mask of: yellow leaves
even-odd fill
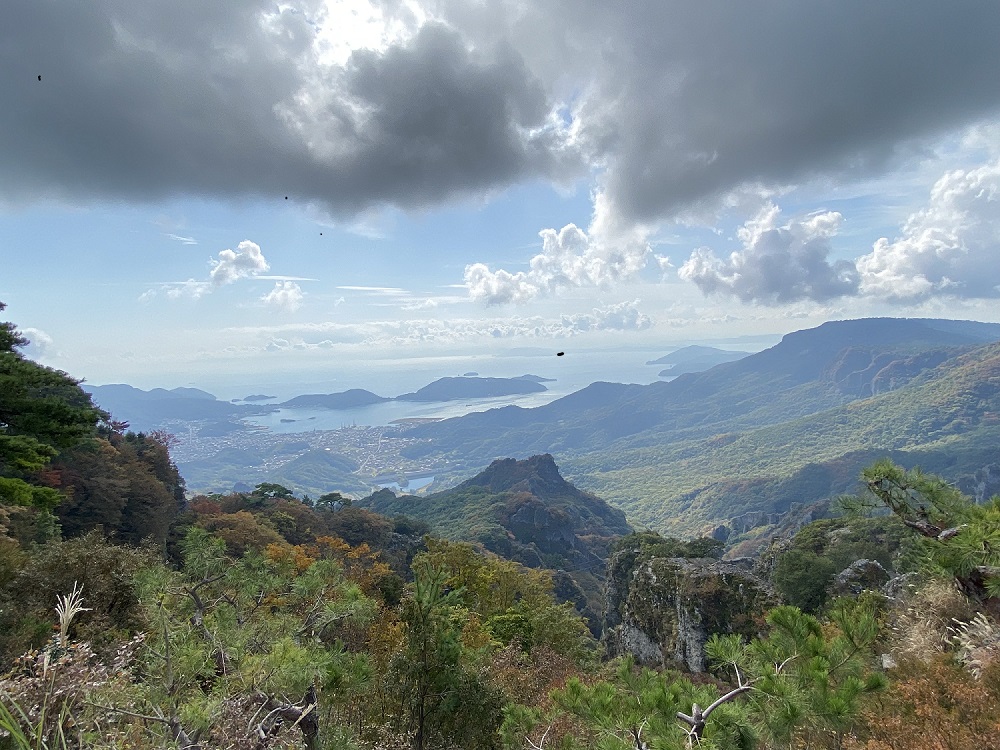
[[[268,544],[264,551],[265,557],[270,561],[282,567],[291,568],[297,574],[304,572],[315,562],[317,558],[308,554],[306,548],[302,545],[291,545],[286,542],[282,541]]]
[[[334,536],[318,536],[313,544],[303,546],[313,558],[337,561],[343,570],[346,579],[358,585],[366,595],[373,595],[376,591],[376,586],[381,579],[390,574],[391,569],[388,564],[380,560],[380,553],[373,551],[366,542],[353,547],[341,538]]]

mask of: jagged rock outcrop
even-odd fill
[[[557,582],[557,593],[562,600],[573,602],[587,618],[596,635],[599,631],[602,607],[601,594],[605,561],[611,541],[632,531],[623,512],[590,493],[580,490],[562,477],[552,455],[542,454],[524,460],[498,459],[474,477],[451,489],[423,496],[398,496],[385,490],[358,501],[358,505],[389,516],[404,514],[427,522],[436,533],[449,538],[477,543],[495,554],[528,566],[566,572]]]
[[[606,612],[602,639],[609,656],[632,654],[640,664],[680,667],[696,673],[706,669],[704,645],[712,633],[738,633],[749,638],[759,634],[760,616],[777,603],[775,597],[763,580],[756,575],[751,560],[724,561],[702,558],[660,558],[642,559],[634,548],[617,552],[609,563]]]
[[[895,600],[900,600],[907,596],[911,595],[914,588],[920,581],[920,574],[916,572],[907,572],[893,577],[882,586],[881,591],[888,599]]]
[[[839,573],[834,579],[829,588],[831,597],[850,596],[856,596],[863,591],[880,591],[890,580],[891,576],[877,560],[859,559]]]
[[[991,463],[977,470],[972,477],[959,482],[959,488],[965,493],[973,497],[976,504],[982,504],[990,500],[993,496],[1000,495],[1000,464]]]

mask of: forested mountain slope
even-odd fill
[[[425,496],[395,496],[390,490],[382,490],[360,501],[359,505],[388,516],[403,514],[417,518],[429,524],[433,532],[450,539],[476,542],[491,552],[533,568],[548,568],[556,571],[556,593],[564,600],[573,601],[588,618],[596,632],[600,621],[604,570],[609,545],[614,539],[633,531],[623,513],[591,493],[580,490],[562,477],[551,455],[546,454],[519,461],[512,459],[497,460],[482,472],[451,489]]]
[[[481,473],[451,489],[425,496],[396,496],[388,490],[382,490],[361,501],[360,505],[389,516],[404,514],[421,519],[445,537],[480,542],[493,551],[533,567],[576,569],[591,567],[605,557],[608,540],[632,531],[623,513],[589,492],[582,491],[562,478],[551,455],[546,454],[519,461],[512,459],[497,460]]]
[[[785,336],[778,345],[755,355],[665,383],[637,386],[600,383],[532,411],[510,407],[421,427],[414,433],[429,439],[416,450],[444,454],[465,472],[501,456],[545,451],[553,453],[572,480],[625,510],[632,522],[675,533],[695,533],[751,510],[783,513],[791,500],[772,501],[772,493],[757,490],[786,480],[807,465],[847,459],[850,477],[872,456],[867,451],[903,451],[896,458],[935,456],[946,442],[952,473],[938,461],[934,467],[957,479],[990,461],[984,438],[1000,430],[992,415],[996,412],[997,347],[983,344],[1000,338],[1000,325],[959,321],[870,319],[829,323]],[[818,482],[815,498],[806,493],[799,501],[818,499],[843,488]],[[844,456],[858,453],[857,466]]]

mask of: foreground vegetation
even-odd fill
[[[713,635],[707,643],[708,674],[640,668],[627,658],[606,661],[577,609],[553,596],[553,571],[520,565],[467,543],[435,539],[421,522],[359,509],[334,491],[307,502],[278,484],[261,484],[252,492],[184,499],[182,482],[169,458],[170,436],[132,433],[95,408],[73,379],[24,359],[14,327],[0,325],[0,699],[0,747],[28,750],[79,748],[150,750],[154,748],[536,749],[826,748],[876,750],[993,748],[1000,733],[1000,497],[979,506],[940,479],[878,461],[863,474],[868,494],[850,504],[852,515],[811,525],[761,558],[785,604],[756,613],[757,636]],[[647,556],[717,556],[722,545],[709,539],[683,543],[645,532],[618,544]],[[840,571],[861,558],[881,566],[897,585],[842,586]]]

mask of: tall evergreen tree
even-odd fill
[[[40,481],[39,474],[59,452],[72,447],[93,434],[98,423],[109,416],[93,405],[89,395],[79,387],[79,382],[63,372],[43,366],[24,357],[18,349],[28,343],[11,323],[0,323],[0,503],[33,506],[50,509],[60,502],[63,494]],[[0,302],[0,311],[6,307]]]
[[[412,733],[412,749],[419,750],[430,747],[456,746],[466,748],[491,748],[495,746],[497,729],[500,723],[501,699],[498,692],[486,684],[470,666],[470,655],[462,640],[462,632],[469,613],[460,606],[460,591],[447,589],[447,572],[428,564],[414,565],[415,579],[411,596],[404,602],[401,617],[406,626],[406,644],[395,660],[391,671],[404,706],[404,716]]]

